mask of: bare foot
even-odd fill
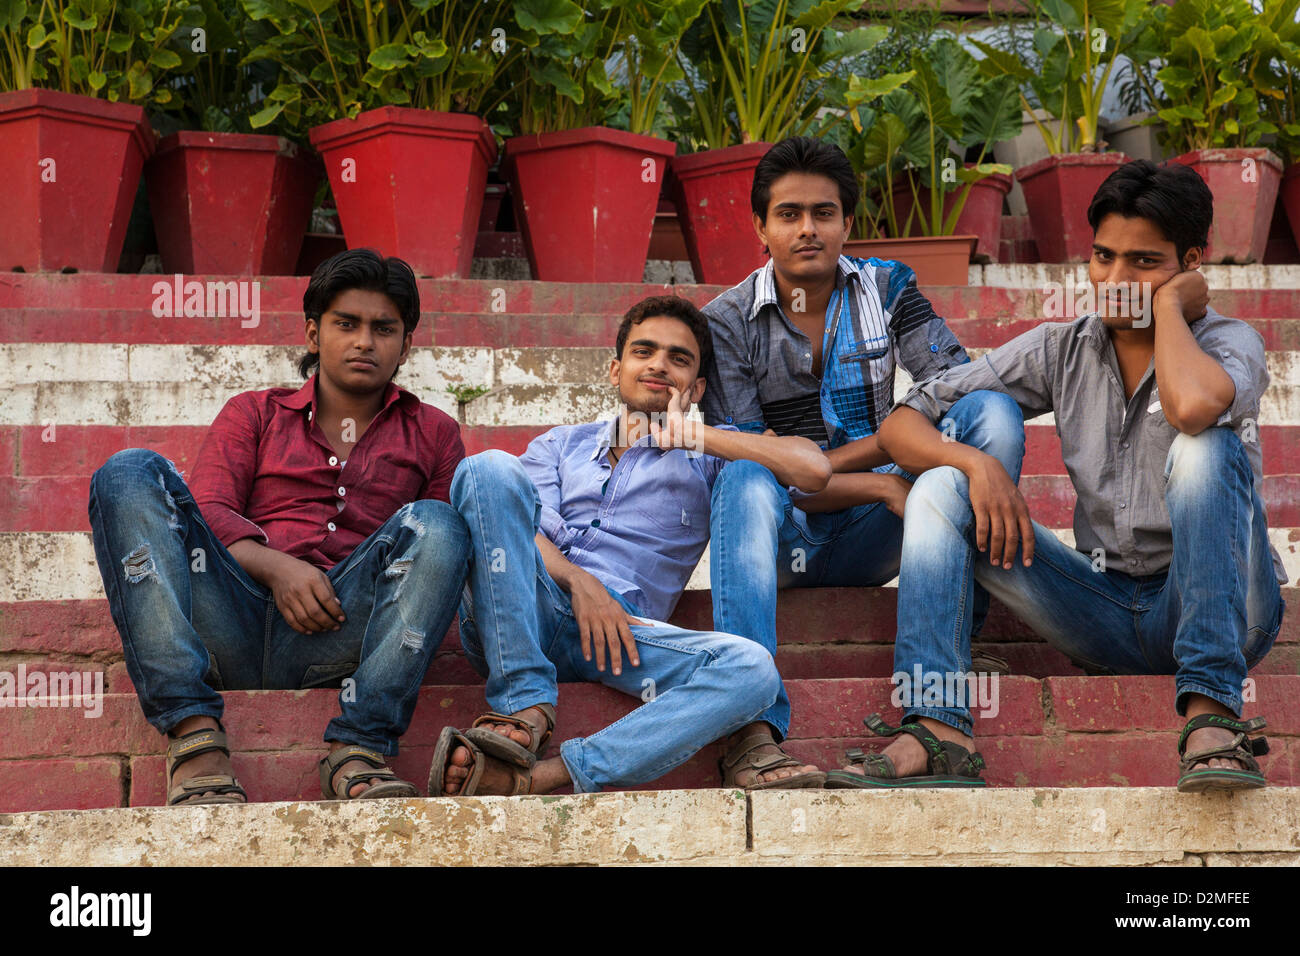
[[[925,747],[912,734],[899,734],[881,753],[890,758],[894,765],[897,778],[921,775],[927,772],[927,753]],[[922,717],[919,722],[939,739],[956,743],[970,751],[974,752],[974,740],[942,722]],[[842,769],[846,772],[865,776],[865,765],[857,763]]]
[[[202,776],[223,775],[235,777],[229,757],[219,751],[209,751],[190,758],[176,767],[168,784],[169,790],[191,779]],[[182,721],[166,735],[172,740],[193,732],[207,729],[220,730],[218,721],[214,718],[202,716],[193,716]],[[191,793],[174,805],[185,805],[199,797],[206,796],[215,791],[205,790]],[[230,794],[240,802],[247,802],[238,794]]]
[[[511,724],[501,723],[484,723],[479,726],[502,735],[525,747],[546,732],[547,716],[537,707],[530,707],[511,715],[535,727],[533,735]],[[458,746],[452,748],[444,775],[444,790],[447,795],[454,796],[460,792],[473,769],[473,758],[467,747]],[[510,794],[513,790],[514,777],[508,770],[488,764],[476,792],[481,795]]]
[[[728,751],[746,737],[761,734],[766,736],[769,742],[760,745],[750,753],[763,756],[772,755],[787,756],[775,740],[770,725],[763,721],[757,721],[744,726],[728,737],[724,747]],[[752,770],[741,770],[736,773],[735,782],[737,786],[746,787],[761,783],[766,783],[807,773],[815,773],[819,769],[813,765],[783,767],[759,773]]]

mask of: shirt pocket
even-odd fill
[[[679,536],[688,531],[701,521],[707,522],[707,517],[692,514],[682,504],[676,495],[651,496],[648,501],[640,503],[634,510],[639,519],[643,519],[657,529],[673,536]]]

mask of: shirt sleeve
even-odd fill
[[[519,460],[538,491],[541,507],[539,528],[557,547],[561,546],[567,526],[559,510],[562,499],[562,483],[559,468],[561,457],[561,438],[554,429],[532,440]]]
[[[897,363],[906,370],[915,382],[922,382],[950,368],[970,363],[970,358],[944,319],[937,314],[928,299],[919,291],[913,269],[901,263],[890,261],[877,264],[877,283],[880,296],[888,314]]]
[[[421,499],[436,500],[449,503],[449,493],[451,481],[458,466],[466,454],[459,427],[449,416],[440,415],[437,422],[434,440],[435,456],[435,465],[420,495]]]
[[[1260,401],[1270,382],[1263,339],[1258,332],[1245,323],[1229,319],[1219,323],[1197,338],[1197,343],[1204,352],[1218,363],[1233,382],[1235,393],[1231,403],[1218,420],[1217,425],[1229,424],[1238,426],[1248,419],[1258,419]]]
[[[700,469],[711,491],[718,475],[724,466],[728,464],[728,460],[714,456],[701,454],[698,458]],[[715,426],[721,431],[731,431],[735,432],[741,430],[734,426],[724,425]]]
[[[252,395],[244,393],[229,400],[208,429],[197,457],[189,484],[204,520],[224,546],[228,548],[241,539],[254,538],[264,545],[269,545],[268,535],[257,525],[243,516],[255,480],[261,423]]]
[[[701,413],[706,424],[716,426],[724,424],[736,426],[740,430],[762,432],[766,427],[760,403],[756,376],[744,335],[746,319],[734,305],[714,300],[701,310],[708,316],[714,354],[704,370],[706,388],[700,403]]]
[[[1027,420],[1052,410],[1051,363],[1048,351],[1052,343],[1048,330],[1050,324],[1044,324],[1023,334],[975,361],[953,367],[928,380],[916,384],[898,403],[916,409],[936,424],[959,399],[976,390],[991,390],[1006,394],[1016,401]]]

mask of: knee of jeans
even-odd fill
[[[913,535],[938,518],[955,523],[971,512],[967,479],[960,469],[950,466],[940,466],[927,471],[918,477],[908,495],[904,518],[906,534]]]
[[[775,701],[780,691],[781,679],[772,655],[758,643],[745,638],[736,638],[734,643],[727,649],[737,672],[737,681],[743,692],[748,709],[755,711],[765,709]]]
[[[960,440],[997,458],[1011,471],[1013,465],[1017,470],[1023,458],[1025,441],[1023,414],[1014,399],[1004,393],[980,389],[967,395],[955,403],[949,414],[963,410],[972,417],[971,423],[964,431]]]
[[[453,505],[459,510],[484,487],[514,488],[531,496],[534,492],[531,480],[517,457],[499,449],[491,449],[466,458],[457,466],[450,488],[450,498]]]
[[[740,506],[754,513],[767,512],[774,515],[782,510],[781,494],[782,490],[773,473],[763,465],[749,460],[735,460],[724,466],[715,481],[712,493],[712,505],[716,515],[723,507],[730,513]]]
[[[131,448],[122,450],[110,456],[104,464],[94,472],[91,482],[91,491],[104,490],[106,486],[115,492],[120,492],[126,482],[157,482],[155,475],[176,471],[171,462],[154,450],[141,448]]]
[[[1194,486],[1222,471],[1227,466],[1236,464],[1249,474],[1250,464],[1239,436],[1229,426],[1212,426],[1195,435],[1179,432],[1174,438],[1166,458],[1165,467],[1166,476],[1171,480],[1178,478],[1180,482],[1192,482]]]
[[[468,527],[458,511],[448,503],[431,499],[421,499],[404,505],[398,512],[402,527],[413,534],[419,547],[430,554],[453,563],[463,563],[468,554],[469,539]]]

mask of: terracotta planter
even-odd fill
[[[676,145],[662,139],[601,127],[515,137],[506,142],[504,172],[509,183],[516,216],[534,279],[550,281],[606,282],[638,282],[642,281],[661,182]]]
[[[0,181],[5,185],[0,203],[0,270],[51,271],[66,269],[107,272],[116,270],[144,162],[153,151],[155,138],[142,107],[48,90],[27,89],[0,95]]]
[[[1093,232],[1087,221],[1087,209],[1096,191],[1107,177],[1129,158],[1119,153],[1054,154],[1014,172],[1024,192],[1031,226],[1041,262],[1048,263],[1089,261],[1092,253]]]
[[[672,196],[697,283],[735,285],[765,263],[762,244],[754,230],[750,200],[755,167],[772,145],[762,141],[673,158],[672,167],[673,183]]]
[[[976,235],[954,235],[941,237],[919,237],[884,239],[854,240],[845,242],[842,251],[846,255],[862,258],[879,258],[902,262],[912,268],[920,286],[964,286],[968,284],[968,265],[978,239]]]
[[[288,139],[266,135],[182,131],[164,138],[146,168],[149,197],[164,273],[236,275],[286,275],[294,272],[310,217],[320,171],[319,164]]]
[[[997,262],[1001,239],[1003,203],[1012,186],[1012,177],[1004,174],[994,174],[973,184],[966,202],[955,223],[954,234],[978,236],[978,240],[971,261]],[[900,225],[907,221],[914,205],[910,186],[895,187],[893,194],[895,209]],[[918,191],[921,208],[917,217],[929,211],[930,191],[926,188]],[[960,192],[952,192],[945,195],[943,214],[946,220]],[[914,221],[908,236],[921,236],[922,232],[919,222]]]
[[[1250,263],[1262,261],[1268,238],[1270,224],[1280,185],[1282,170],[1281,160],[1269,150],[1261,148],[1234,148],[1191,151],[1170,160],[1190,166],[1207,182],[1214,199],[1214,212],[1205,259],[1209,263]]]
[[[484,196],[488,170],[498,151],[488,123],[474,115],[389,106],[363,112],[355,120],[341,119],[312,129],[309,138],[322,155],[349,248],[370,247],[406,260],[418,275],[437,277],[469,276]]]

